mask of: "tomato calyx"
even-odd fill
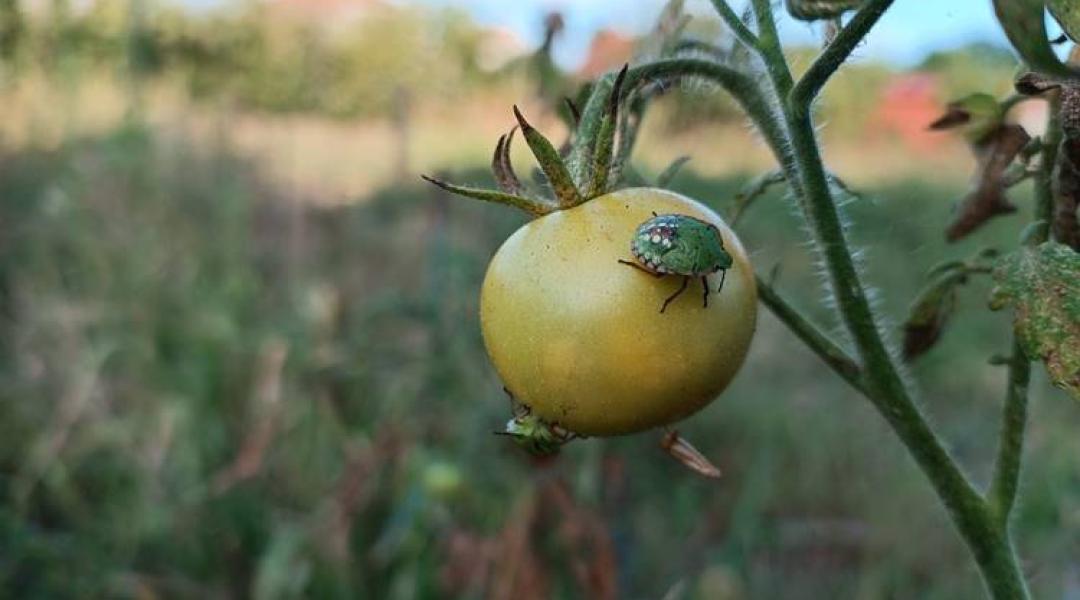
[[[625,157],[615,157],[616,132],[619,128],[619,109],[622,99],[622,87],[629,67],[628,63],[620,71],[612,87],[608,102],[595,137],[586,144],[587,151],[580,161],[584,164],[575,164],[563,156],[548,139],[528,122],[516,105],[513,110],[517,125],[498,139],[492,159],[492,170],[498,190],[457,185],[422,174],[423,179],[449,192],[466,197],[515,207],[535,217],[574,207],[616,189],[619,185],[619,175]],[[509,153],[514,133],[519,128],[551,188],[552,196],[530,191],[517,176],[512,166]]]

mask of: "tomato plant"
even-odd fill
[[[1013,355],[994,362],[1009,367],[1000,436],[991,482],[981,490],[967,475],[923,413],[880,317],[870,301],[842,217],[846,186],[824,166],[812,106],[824,87],[895,0],[786,0],[785,7],[794,18],[827,21],[825,48],[797,79],[782,47],[771,0],[753,0],[743,17],[724,0],[711,2],[732,36],[723,45],[683,38],[681,2],[673,0],[660,21],[660,54],[601,77],[588,88],[583,109],[573,106],[572,136],[562,153],[515,112],[522,133],[538,160],[554,199],[536,195],[519,181],[508,160],[512,132],[500,138],[492,161],[499,192],[433,182],[455,193],[520,208],[538,218],[514,234],[495,256],[483,288],[482,319],[485,340],[494,365],[525,410],[508,424],[508,434],[528,436],[523,446],[550,450],[577,434],[600,435],[627,433],[671,423],[696,411],[725,387],[742,360],[753,331],[755,296],[827,365],[873,405],[919,465],[969,549],[990,594],[1000,600],[1030,597],[1011,539],[1010,518],[1019,488],[1031,363],[1041,359],[1053,383],[1080,399],[1080,307],[1075,300],[1080,271],[1080,69],[1062,62],[1052,48],[1046,28],[1046,9],[1060,22],[1067,42],[1080,30],[1075,3],[1065,0],[992,0],[1005,33],[1030,71],[1014,82],[1018,94],[1002,100],[980,93],[952,103],[933,128],[961,127],[978,163],[974,189],[964,197],[945,235],[949,242],[973,235],[987,220],[1019,212],[1006,198],[1007,189],[1027,179],[1035,180],[1034,220],[1018,235],[1024,247],[1011,253],[983,251],[969,261],[948,260],[931,271],[928,286],[916,296],[905,330],[904,360],[915,360],[938,341],[956,305],[956,288],[974,277],[992,274],[997,284],[991,307],[1014,309]],[[701,80],[732,95],[776,158],[778,169],[759,178],[757,188],[784,182],[806,224],[833,302],[831,306],[848,337],[837,340],[791,304],[770,283],[754,276],[735,234],[713,214],[690,200],[656,189],[632,189],[629,159],[647,101],[674,81]],[[647,215],[663,212],[711,222],[722,233],[721,267],[730,251],[732,282],[709,307],[678,295],[679,277],[649,278],[648,274],[699,274],[699,267],[670,270],[664,258],[633,248],[644,274],[617,266]],[[1041,139],[1006,121],[1011,107],[1034,97],[1049,102],[1049,119]],[[661,445],[700,474],[715,476],[715,469],[672,431]],[[652,239],[650,252],[661,251],[665,235]]]

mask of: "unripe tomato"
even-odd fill
[[[671,191],[648,188],[618,190],[571,208],[540,217],[520,228],[501,246],[489,265],[481,292],[480,315],[484,342],[495,368],[514,397],[542,419],[582,435],[599,436],[633,433],[675,422],[703,408],[726,388],[745,358],[756,324],[756,291],[753,272],[741,243],[723,220],[706,206]],[[632,259],[630,247],[637,227],[655,213],[690,215],[716,225],[733,260],[720,293],[716,293],[721,274],[709,275],[710,292],[707,309],[703,304],[701,283],[698,279],[661,314],[660,306],[683,283],[680,276],[655,277],[617,262]]]

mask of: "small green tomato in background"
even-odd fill
[[[656,277],[663,277],[669,274],[683,276],[682,286],[665,300],[659,312],[664,313],[670,303],[685,291],[691,277],[700,277],[703,289],[703,306],[707,308],[709,291],[707,276],[718,271],[723,274],[717,292],[722,290],[727,269],[731,268],[733,260],[725,249],[722,235],[716,226],[690,215],[672,214],[655,215],[637,228],[631,247],[636,263],[622,260],[618,262],[638,269]]]

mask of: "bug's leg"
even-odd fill
[[[682,284],[679,289],[665,300],[659,312],[664,313],[668,305],[686,290],[689,281],[689,277],[684,276],[683,279]]]
[[[634,268],[642,272],[652,276],[656,278],[662,278],[664,275],[664,273],[659,273],[651,271],[634,262],[619,259],[617,262]]]
[[[706,276],[702,276],[701,281],[703,288],[703,307],[706,308],[708,307],[709,288]]]
[[[718,285],[717,294],[718,292],[719,294],[723,287],[725,278],[726,278],[726,269],[722,269],[721,272],[721,281],[719,287]]]

